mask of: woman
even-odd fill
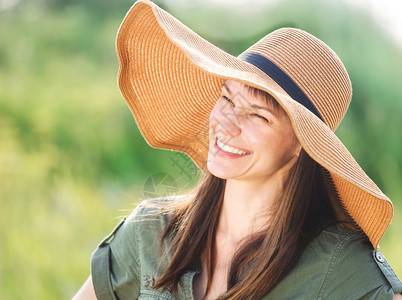
[[[334,133],[346,111],[351,97],[350,80],[340,60],[327,45],[304,31],[288,28],[278,30],[268,35],[238,57],[233,57],[205,41],[167,13],[149,1],[139,1],[130,10],[120,28],[117,39],[117,48],[120,62],[119,85],[142,133],[151,146],[182,151],[188,154],[204,172],[204,178],[192,193],[172,199],[155,199],[142,202],[128,219],[123,219],[111,234],[103,240],[92,256],[90,277],[78,293],[75,299],[286,299],[393,299],[402,293],[402,284],[382,255],[375,250],[392,217],[392,203],[366,175]]]

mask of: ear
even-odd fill
[[[294,155],[298,157],[299,157],[302,149],[301,143],[297,141],[295,146],[295,150]]]

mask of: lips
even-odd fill
[[[232,146],[227,145],[222,142],[217,138],[216,139],[216,146],[221,150],[228,153],[240,156],[251,154],[251,152],[243,149],[236,148]]]

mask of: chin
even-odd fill
[[[235,170],[232,163],[230,166],[226,166],[221,164],[220,163],[213,160],[208,160],[207,164],[207,168],[210,173],[216,177],[223,179],[227,179],[234,178],[238,176],[239,176],[239,169]]]
[[[219,165],[216,163],[212,161],[208,160],[207,164],[207,168],[210,173],[216,177],[223,179],[228,179],[230,176],[230,170],[224,167]]]

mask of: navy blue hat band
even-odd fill
[[[309,99],[305,94],[290,77],[271,61],[265,57],[259,54],[250,52],[248,53],[244,53],[239,56],[240,59],[244,61],[252,64],[261,70],[265,73],[281,86],[284,91],[293,99],[301,104],[312,112],[318,117],[323,120],[317,110]]]

